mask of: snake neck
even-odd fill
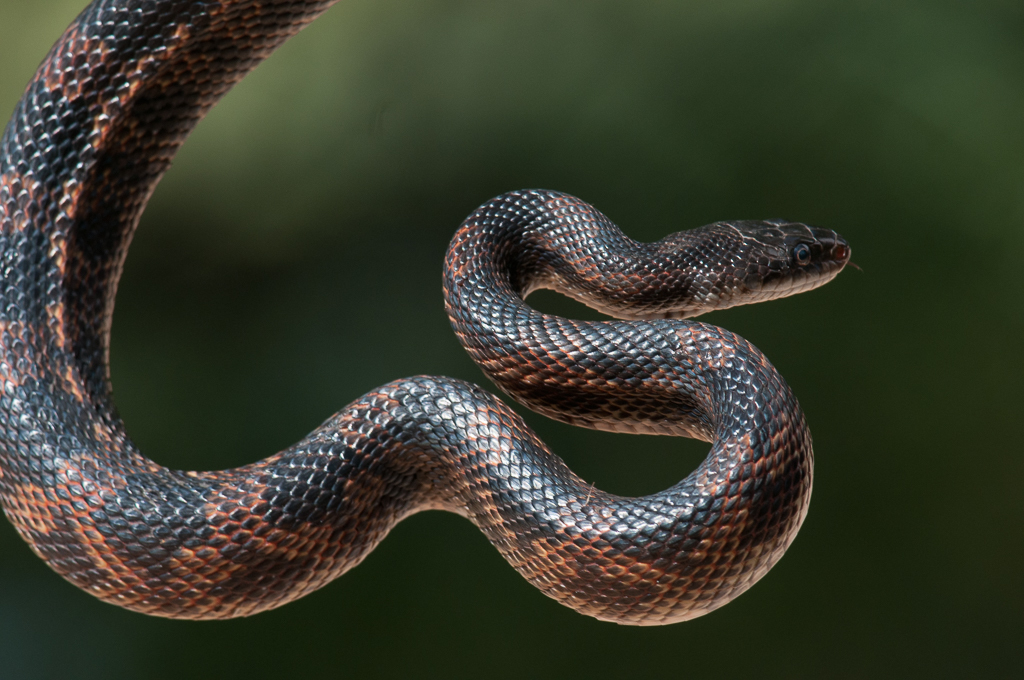
[[[620,319],[684,319],[717,309],[756,301],[751,288],[763,289],[766,271],[757,272],[756,263],[765,245],[752,236],[751,226],[770,223],[736,222],[746,228],[742,231],[730,223],[717,223],[673,234],[653,243],[638,242],[625,235],[613,222],[587,203],[557,191],[515,191],[488,202],[468,218],[454,238],[449,253],[454,283],[475,277],[500,286],[502,294],[521,301],[538,289],[551,289],[575,299],[596,310]],[[461,254],[485,250],[489,256],[466,261]]]

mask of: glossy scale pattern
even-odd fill
[[[235,82],[333,2],[282,0],[96,0],[84,10],[49,53],[16,109],[0,143],[0,500],[8,517],[37,554],[65,578],[103,600],[149,614],[182,618],[227,618],[273,608],[316,589],[356,565],[402,517],[430,507],[451,510],[474,521],[513,566],[546,594],[583,613],[624,624],[660,624],[695,617],[725,603],[754,583],[781,557],[805,517],[811,489],[812,443],[796,399],[764,356],[743,339],[714,326],[681,319],[708,309],[775,297],[822,285],[848,262],[850,248],[834,233],[782,222],[726,222],[671,236],[656,244],[635,244],[591,207],[567,195],[542,191],[509,193],[482,206],[456,233],[445,264],[445,297],[452,324],[466,348],[498,385],[536,410],[564,421],[601,429],[693,436],[714,442],[706,462],[676,487],[644,498],[621,498],[597,491],[570,472],[504,403],[473,385],[443,377],[417,377],[390,383],[358,399],[289,450],[240,469],[212,472],[173,471],[147,460],[133,445],[113,407],[107,358],[114,295],[127,247],[147,199],[192,127]],[[587,323],[539,314],[522,302],[537,287],[554,287],[617,316],[650,320]]]

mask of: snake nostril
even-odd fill
[[[849,257],[851,253],[849,246],[843,243],[834,245],[832,252],[833,259],[840,261],[846,261]]]

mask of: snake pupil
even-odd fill
[[[805,265],[809,263],[811,258],[811,252],[809,246],[806,244],[801,243],[794,247],[793,254],[794,258],[798,265]]]

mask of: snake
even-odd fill
[[[316,590],[359,564],[400,520],[422,510],[443,509],[470,519],[515,569],[544,594],[582,614],[622,624],[655,625],[693,619],[733,600],[768,572],[793,541],[807,513],[812,488],[813,454],[810,433],[794,393],[764,355],[739,335],[692,318],[710,310],[773,299],[815,288],[834,278],[850,259],[850,245],[834,231],[783,220],[727,221],[679,232],[653,243],[636,242],[589,204],[561,192],[539,190],[514,191],[484,203],[458,229],[444,258],[444,305],[459,341],[498,388],[534,411],[569,424],[607,431],[682,436],[710,442],[710,452],[696,470],[666,491],[635,498],[606,493],[576,476],[503,400],[475,385],[448,377],[419,376],[393,381],[356,399],[295,445],[256,463],[220,472],[167,469],[139,453],[115,409],[108,362],[114,298],[128,246],[146,202],[192,128],[232,85],[335,2],[326,0],[95,0],[72,22],[38,68],[0,138],[0,501],[7,517],[35,553],[63,578],[105,602],[150,615],[187,619],[225,619],[272,609]],[[582,321],[541,313],[524,302],[532,290],[556,290],[609,316],[608,320]]]

